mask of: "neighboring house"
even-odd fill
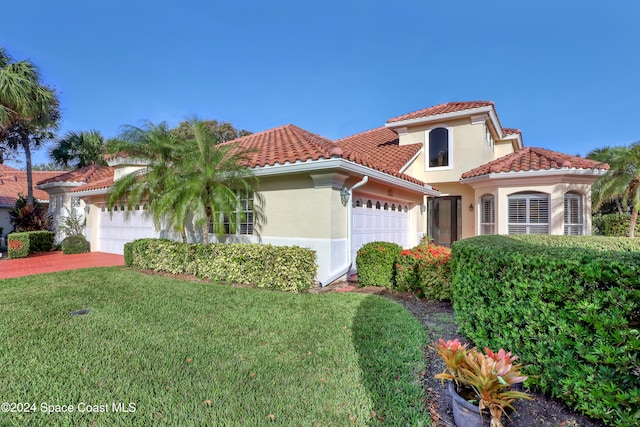
[[[27,197],[28,191],[26,171],[18,170],[0,163],[0,225],[3,229],[0,239],[4,237],[12,231],[12,226],[9,213],[13,208],[20,194]],[[64,172],[33,171],[32,176],[34,184],[42,180],[55,177]],[[34,188],[34,198],[46,208],[49,203],[49,194],[45,191]]]
[[[266,222],[259,231],[253,226],[250,201],[242,203],[247,220],[239,225],[237,235],[225,236],[224,241],[255,242],[309,247],[317,251],[319,267],[317,279],[324,285],[353,271],[357,250],[365,243],[376,240],[395,242],[404,247],[412,247],[427,233],[439,244],[449,245],[455,240],[480,234],[501,233],[590,234],[590,184],[609,167],[604,164],[547,150],[524,147],[520,130],[501,127],[493,102],[454,102],[440,105],[390,119],[384,126],[334,141],[291,125],[260,132],[229,142],[255,151],[248,163],[260,180],[260,193],[264,197]],[[145,166],[144,161],[122,157],[110,159],[109,167],[97,168],[104,178],[82,181],[62,176],[38,184],[53,195],[70,183],[80,184],[69,190],[69,195],[78,197],[87,204],[87,235],[94,251],[122,253],[124,243],[142,237],[173,237],[168,231],[155,229],[144,205],[135,207],[119,202],[111,212],[105,204],[109,189],[114,180]]]

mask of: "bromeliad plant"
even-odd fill
[[[445,341],[441,339],[434,344],[434,348],[446,364],[446,370],[434,377],[443,380],[453,380],[456,385],[456,390],[459,394],[464,388],[471,389],[478,400],[478,405],[481,416],[483,409],[489,409],[491,416],[491,427],[503,427],[501,417],[507,407],[513,409],[512,402],[518,399],[532,399],[527,393],[511,390],[512,385],[524,382],[529,377],[522,375],[520,370],[523,364],[516,364],[517,357],[502,349],[495,353],[486,347],[483,353],[475,347],[468,350],[468,344],[461,344],[459,340]]]

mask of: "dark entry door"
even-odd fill
[[[429,234],[436,244],[450,247],[452,243],[460,238],[462,233],[461,206],[461,196],[448,196],[444,197],[432,198],[428,199],[428,230]]]

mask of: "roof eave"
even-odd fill
[[[363,176],[368,176],[372,179],[390,184],[410,191],[419,192],[425,195],[432,196],[437,196],[441,194],[426,183],[423,186],[353,162],[339,158],[333,158],[329,159],[310,160],[303,162],[287,163],[270,166],[254,167],[253,170],[256,176],[271,176],[289,173],[299,173],[310,172],[329,169],[337,169]]]
[[[496,130],[498,130],[500,135],[502,135],[502,129],[497,119],[493,106],[487,106],[479,107],[458,111],[428,116],[414,119],[410,119],[393,122],[389,122],[385,123],[385,127],[392,129],[400,127],[411,126],[432,122],[458,118],[485,113],[489,115],[494,125]]]
[[[562,169],[540,170],[532,171],[506,172],[492,173],[461,179],[459,183],[468,184],[472,184],[486,181],[506,179],[515,179],[527,177],[541,177],[574,176],[594,176],[598,177],[605,174],[608,171],[603,169],[579,168],[560,168]]]
[[[42,184],[38,184],[34,187],[38,189],[44,190],[56,187],[67,187],[71,188],[73,187],[77,187],[87,184],[84,182],[75,182],[63,181],[59,181],[57,182],[53,182]]]

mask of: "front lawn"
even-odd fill
[[[290,426],[428,425],[419,375],[424,368],[423,349],[427,340],[421,324],[398,304],[377,296],[358,294],[292,294],[183,281],[146,275],[118,267],[73,271],[0,281],[0,401],[16,403],[11,409],[35,409],[35,413],[0,412],[0,425],[22,424],[37,425],[283,425]],[[91,311],[84,315],[69,315],[83,308]],[[64,409],[74,411],[47,413],[41,410],[60,411]]]

